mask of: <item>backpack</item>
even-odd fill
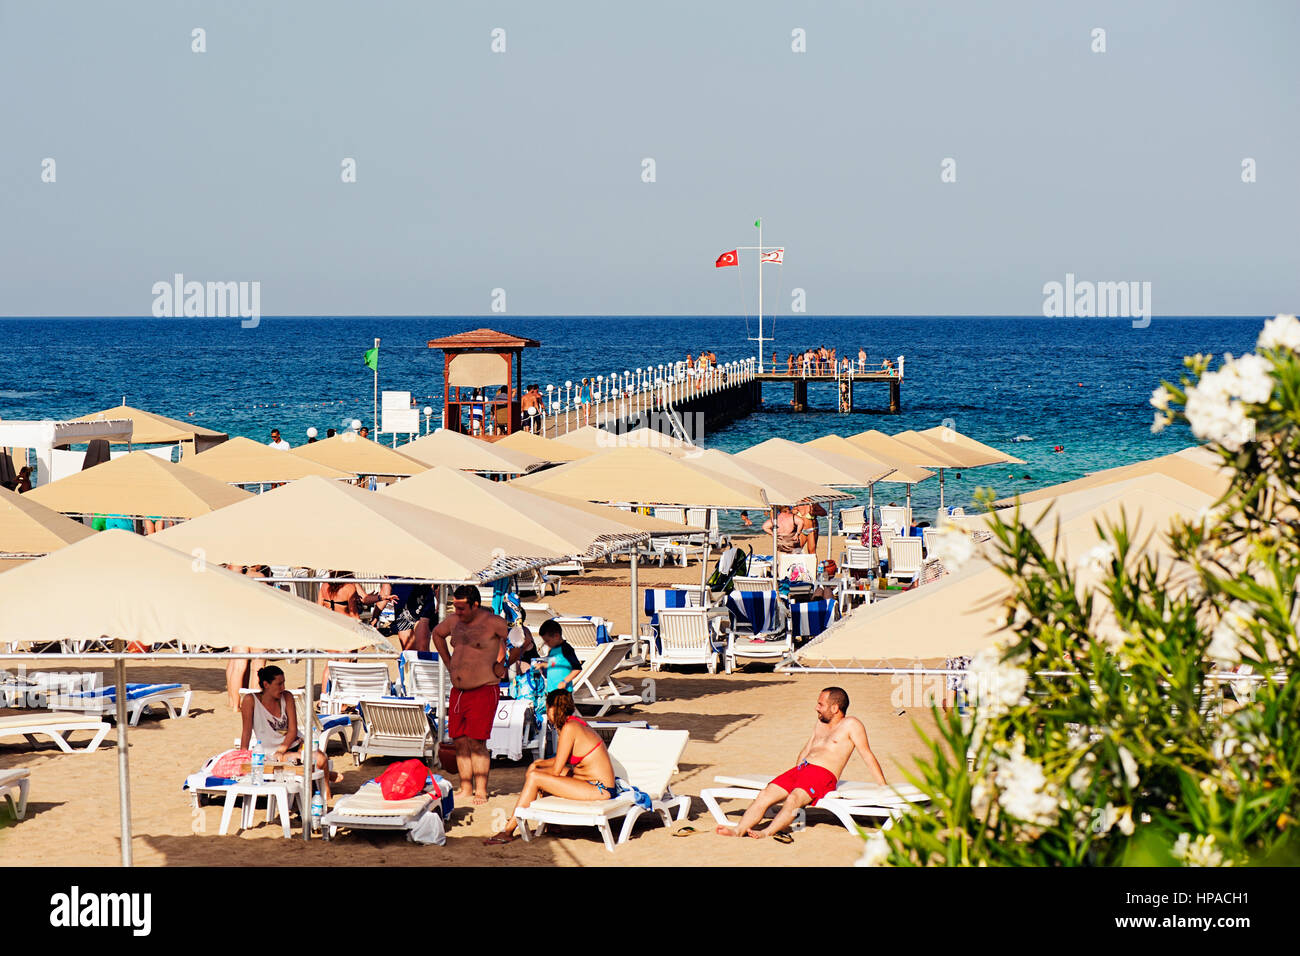
[[[377,779],[385,800],[403,800],[416,796],[425,790],[429,777],[429,770],[420,760],[409,759],[391,764]]]

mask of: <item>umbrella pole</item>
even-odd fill
[[[637,642],[639,633],[638,620],[638,565],[639,561],[638,546],[634,544],[631,554],[630,572],[631,600],[630,631],[633,642]],[[634,643],[634,649],[638,646]]]
[[[939,468],[940,484],[940,499],[939,506],[941,510],[944,508],[944,468]]]
[[[306,661],[304,715],[305,729],[305,740],[303,750],[303,787],[304,799],[300,809],[303,813],[302,824],[303,838],[306,843],[311,840],[312,825],[310,808],[313,800],[312,783],[312,775],[314,768],[314,714],[315,704],[313,690],[313,659],[309,657]],[[328,762],[324,773],[329,773]]]
[[[779,589],[778,582],[779,559],[778,555],[777,532],[778,507],[773,506],[770,511],[772,526],[772,563],[771,567],[772,589],[774,596]]]
[[[832,545],[834,533],[834,502],[828,502],[829,507],[828,518],[827,549],[827,561],[831,560],[832,556]]]
[[[711,553],[710,543],[709,545],[711,520],[713,515],[713,509],[706,507],[704,525],[705,530],[704,539],[704,550],[702,556],[701,585],[702,589],[707,588],[708,566],[708,559]]]
[[[441,661],[438,670],[438,699],[437,703],[438,721],[438,738],[440,743],[446,739],[446,697],[445,678],[447,671],[447,661]],[[438,586],[437,596],[440,619],[446,616],[446,604],[447,586],[443,584]],[[440,748],[435,751],[435,761],[437,766],[441,767]]]
[[[123,867],[132,867],[132,832],[130,800],[127,732],[128,722],[126,694],[125,659],[119,658],[115,663],[116,710],[119,781],[119,797],[121,813],[121,854]]]

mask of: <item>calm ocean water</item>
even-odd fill
[[[122,402],[217,429],[267,442],[273,426],[292,444],[304,443],[309,425],[324,430],[356,417],[371,423],[372,377],[361,358],[374,337],[381,337],[380,388],[408,390],[440,414],[442,355],[425,347],[429,339],[486,325],[540,340],[542,348],[525,352],[524,382],[556,383],[665,363],[711,348],[723,362],[752,355],[754,320],[737,317],[637,317],[517,318],[497,316],[457,318],[353,317],[265,318],[252,330],[226,319],[0,319],[0,348],[8,357],[0,374],[0,418],[74,417]],[[845,435],[873,427],[886,432],[930,428],[950,418],[958,430],[1026,459],[1024,466],[977,468],[945,482],[947,504],[968,504],[977,485],[993,485],[1001,495],[1067,480],[1095,470],[1177,450],[1193,442],[1184,426],[1151,435],[1150,392],[1162,378],[1177,381],[1184,354],[1250,351],[1265,318],[1153,319],[1148,329],[1133,329],[1129,320],[941,317],[799,317],[778,317],[771,354],[825,344],[853,357],[864,346],[873,365],[885,357],[906,356],[901,415],[872,413],[887,406],[887,387],[858,387],[863,413],[838,415],[833,385],[810,387],[811,412],[789,412],[790,386],[766,385],[764,410],[706,437],[705,444],[733,452],[776,435],[803,441],[831,432]],[[914,507],[930,510],[938,503],[937,480],[915,486]],[[876,499],[903,498],[904,486],[881,484]],[[1011,443],[1021,433],[1034,441]]]

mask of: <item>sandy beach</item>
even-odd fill
[[[850,714],[864,720],[874,751],[891,782],[901,781],[900,764],[908,767],[925,749],[914,725],[932,726],[929,711],[892,707],[890,677],[774,674],[770,666],[752,664],[731,675],[708,675],[703,668],[621,672],[620,679],[636,684],[654,679],[657,703],[614,712],[607,719],[643,719],[663,729],[686,729],[692,735],[672,785],[675,792],[694,796],[689,822],[697,832],[677,838],[647,815],[630,841],[610,855],[593,829],[551,829],[538,841],[493,848],[481,844],[508,816],[523,780],[524,763],[494,761],[486,807],[456,807],[445,848],[409,844],[402,835],[361,831],[327,842],[281,839],[281,829],[258,818],[252,829],[219,837],[220,805],[208,804],[195,813],[181,783],[211,755],[232,746],[240,724],[225,702],[223,662],[143,662],[127,666],[128,681],[179,681],[192,685],[194,695],[189,718],[172,720],[148,715],[129,731],[135,861],[137,865],[236,866],[261,865],[670,865],[849,865],[861,854],[862,844],[829,815],[816,812],[791,845],[715,836],[713,820],[697,795],[720,773],[778,773],[788,768],[814,728],[816,694],[829,683],[844,686],[852,700]],[[116,866],[120,860],[115,729],[95,754],[63,754],[47,743],[34,750],[20,739],[0,741],[0,769],[31,767],[31,798],[25,820],[0,828],[0,865]],[[596,564],[579,578],[565,580],[560,594],[545,598],[556,611],[603,615],[622,633],[628,618],[627,564]],[[336,747],[332,762],[344,777],[335,794],[353,792],[395,758],[373,758],[360,767]],[[641,588],[699,580],[699,565],[686,568],[641,567]],[[844,777],[866,780],[867,770],[855,755]],[[287,665],[288,686],[302,686],[304,665]],[[52,657],[47,666],[27,669],[69,670],[77,664]],[[734,802],[723,807],[739,811],[744,804]]]

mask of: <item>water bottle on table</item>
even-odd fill
[[[252,785],[259,786],[262,784],[265,761],[265,754],[263,749],[259,743],[251,752],[250,771]]]
[[[311,826],[313,830],[319,830],[321,826],[321,819],[325,812],[325,808],[323,796],[320,790],[315,790],[312,798],[310,814],[311,818]]]

